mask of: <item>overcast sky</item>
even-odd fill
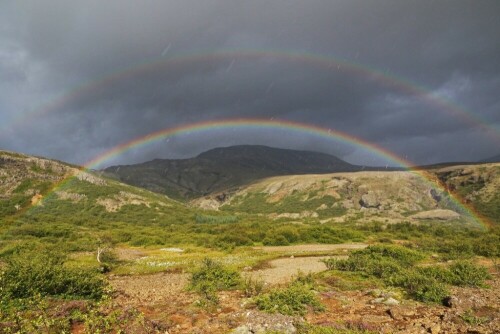
[[[356,0],[227,0],[103,1],[1,0],[0,8],[0,148],[44,156],[81,164],[122,143],[158,130],[196,122],[244,117],[294,121],[341,131],[381,147],[418,164],[452,161],[474,161],[500,153],[500,1]],[[278,147],[313,150],[334,154],[352,163],[369,164],[389,163],[358,146],[295,131],[254,129],[219,129],[178,135],[128,152],[104,163],[132,163],[155,158],[177,158],[190,157],[210,148],[238,144],[261,144]]]

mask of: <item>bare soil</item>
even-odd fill
[[[490,288],[451,288],[455,301],[452,307],[430,304],[424,304],[409,300],[401,300],[400,305],[373,304],[374,298],[369,287],[351,291],[338,288],[335,284],[329,285],[318,294],[326,311],[319,313],[310,312],[304,317],[309,323],[328,326],[345,326],[366,329],[381,333],[405,333],[409,334],[424,333],[475,333],[479,334],[500,333],[500,275],[491,268],[493,279],[487,282]],[[197,302],[201,299],[198,295],[186,290],[189,278],[189,274],[167,273],[138,276],[110,276],[111,284],[117,292],[113,302],[121,309],[134,308],[142,311],[147,319],[165,329],[160,333],[228,333],[233,329],[243,325],[253,328],[272,328],[273,324],[290,324],[297,319],[285,316],[266,314],[256,310],[240,290],[218,293],[220,304],[213,307],[200,306]],[[303,257],[283,258],[269,261],[269,268],[246,272],[242,274],[262,279],[270,285],[282,284],[291,280],[300,269],[303,273],[324,271],[326,267],[321,261],[325,256],[307,256]],[[289,247],[286,251],[323,251],[325,246],[329,249],[336,249],[347,246],[332,245],[306,245]],[[282,251],[284,247],[265,247],[274,251]],[[466,315],[472,315],[473,319],[465,322]],[[346,247],[361,247],[359,244]],[[484,265],[492,266],[488,261]]]
[[[348,244],[305,244],[301,245],[279,246],[272,246],[254,247],[254,249],[266,252],[272,252],[295,253],[320,252],[338,251],[347,250],[353,250],[366,248],[369,245],[361,243],[350,243]]]
[[[260,280],[269,285],[283,284],[289,282],[300,273],[305,274],[321,272],[327,269],[325,264],[321,260],[329,257],[326,256],[314,257],[306,257],[284,258],[273,260],[269,262],[270,268],[262,269],[245,273],[245,276],[252,277],[250,278]],[[347,258],[347,256],[339,256],[336,258]]]

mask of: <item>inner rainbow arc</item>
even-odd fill
[[[405,168],[417,175],[432,188],[438,189],[442,191],[446,191],[436,179],[433,175],[423,170],[416,170],[412,169],[415,165],[400,157],[388,150],[370,142],[336,130],[323,128],[313,125],[284,120],[255,119],[243,119],[230,119],[214,121],[209,121],[186,124],[175,127],[159,130],[133,139],[116,146],[89,161],[83,166],[84,170],[91,170],[116,157],[130,150],[142,147],[175,135],[186,133],[193,133],[206,131],[215,129],[219,130],[232,129],[266,129],[275,130],[279,129],[292,131],[304,134],[310,134],[352,145],[366,150],[390,161],[401,167]],[[485,218],[483,218],[471,207],[455,195],[450,194],[450,197],[454,203],[456,205],[477,223],[484,227],[488,227],[491,223]],[[55,185],[46,196],[53,193],[69,181],[69,178]]]

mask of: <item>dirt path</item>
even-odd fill
[[[294,253],[317,252],[322,252],[344,250],[353,250],[366,248],[369,245],[361,243],[350,243],[346,244],[306,244],[302,245],[280,246],[272,246],[254,247],[254,249],[259,250],[266,252],[279,252]]]
[[[178,298],[183,297],[189,278],[189,274],[159,273],[161,274],[129,276],[116,276],[109,279],[112,286],[119,294],[118,298],[123,304],[144,305],[170,303]]]
[[[160,273],[160,274],[133,276],[116,276],[110,278],[110,282],[113,288],[119,292],[119,297],[124,303],[131,304],[160,304],[170,302],[174,299],[185,294],[185,290],[190,276],[186,274]],[[250,277],[261,280],[268,284],[273,285],[286,283],[290,281],[300,272],[306,274],[320,272],[326,270],[326,266],[321,260],[327,258],[327,256],[311,257],[280,258],[269,262],[270,268],[268,268],[242,273],[246,277]],[[348,256],[339,256],[336,258],[345,258]]]
[[[261,280],[270,285],[281,284],[289,282],[301,272],[305,274],[321,272],[327,269],[325,264],[321,260],[330,257],[324,256],[317,257],[306,257],[284,258],[273,260],[269,262],[271,268],[263,269],[245,273],[244,276],[254,279]],[[338,256],[335,258],[347,258],[347,256]]]

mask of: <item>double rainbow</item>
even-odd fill
[[[413,164],[399,157],[393,153],[379,146],[361,139],[339,131],[291,121],[262,119],[224,119],[226,120],[210,121],[187,124],[150,133],[146,135],[142,136],[116,146],[91,160],[84,165],[84,170],[94,169],[105,162],[122,154],[130,150],[143,147],[175,135],[201,133],[207,131],[248,130],[261,130],[263,129],[273,131],[280,130],[284,130],[292,134],[311,135],[317,136],[326,140],[339,142],[355,146],[369,151],[393,163],[398,166],[403,167],[420,176],[422,180],[428,184],[430,188],[445,190],[437,181],[435,177],[423,170],[412,170]],[[489,226],[490,222],[475,212],[473,208],[457,197],[451,194],[450,197],[456,207],[460,209],[461,213],[470,217],[477,223],[485,227]],[[46,196],[51,194],[68,182],[71,178],[59,182]]]

